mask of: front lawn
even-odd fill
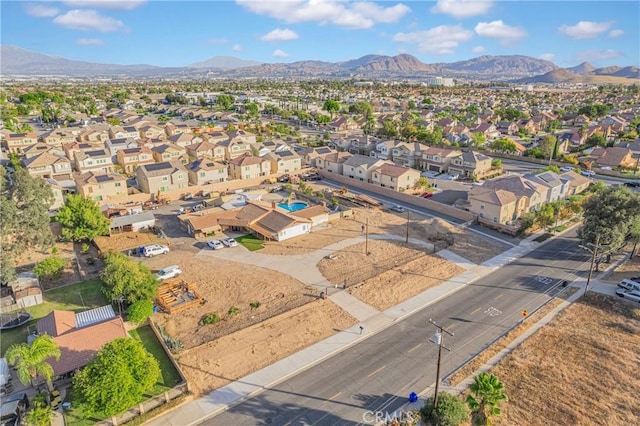
[[[153,332],[150,326],[144,326],[139,328],[129,331],[131,337],[141,341],[146,350],[153,355],[160,365],[161,375],[156,385],[150,392],[149,397],[162,393],[178,384],[181,379],[176,369]]]
[[[249,234],[235,238],[238,243],[241,244],[249,250],[252,251],[256,251],[264,248],[264,242],[260,239],[253,235]]]
[[[42,304],[26,308],[26,309],[32,316],[32,320],[25,325],[14,329],[2,331],[2,337],[0,340],[0,351],[3,355],[7,348],[13,344],[20,343],[26,343],[29,328],[35,329],[35,323],[42,318],[54,310],[69,310],[78,312],[110,304],[101,291],[102,285],[102,281],[98,280],[90,280],[67,286],[58,288],[44,292],[43,297],[44,301]]]

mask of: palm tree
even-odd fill
[[[15,366],[18,378],[24,385],[30,383],[35,387],[35,379],[39,376],[44,377],[49,385],[54,374],[53,368],[46,360],[50,358],[60,359],[60,350],[58,346],[51,336],[45,335],[40,335],[30,345],[25,343],[15,344],[8,348],[5,355],[9,363]]]
[[[472,394],[467,396],[466,402],[471,410],[471,418],[473,426],[491,426],[491,417],[500,415],[502,411],[498,407],[499,403],[508,399],[504,392],[504,384],[495,376],[491,374],[483,372],[474,378],[474,382],[468,386]]]

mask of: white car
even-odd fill
[[[234,247],[238,245],[236,240],[233,238],[227,237],[229,238],[223,238],[221,241],[224,246],[229,247]]]
[[[590,170],[583,170],[582,172],[581,170],[581,175],[589,177],[595,176],[597,174],[594,171]]]
[[[173,265],[164,268],[159,271],[156,275],[159,280],[163,280],[176,277],[182,273],[181,268],[177,265]]]
[[[629,291],[629,290],[622,289],[618,289],[616,292],[617,295],[628,300],[640,303],[640,291],[636,290]]]
[[[207,245],[214,250],[223,249],[225,246],[221,241],[217,240],[213,239],[215,240],[211,240],[207,241]]]
[[[149,246],[145,246],[143,250],[143,255],[146,257],[152,257],[155,255],[166,254],[170,251],[168,246],[164,245],[151,245]]]
[[[389,210],[400,213],[404,213],[406,211],[405,208],[399,205],[395,205],[389,208],[391,209]]]
[[[568,172],[574,170],[574,168],[566,166],[562,166],[564,167],[560,167],[560,171],[564,172]]]

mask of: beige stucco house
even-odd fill
[[[188,187],[188,175],[187,171],[181,163],[176,161],[142,165],[137,168],[135,173],[137,178],[139,188],[142,192],[152,194],[160,192],[165,192],[175,190],[184,189]]]
[[[77,193],[82,195],[87,198],[90,198],[96,201],[102,201],[119,196],[127,195],[127,190],[126,177],[116,173],[87,172],[73,177],[76,183]]]
[[[420,172],[415,169],[403,166],[392,164],[383,164],[372,171],[371,183],[383,187],[392,189],[396,191],[403,191],[414,187],[420,176]]]
[[[271,174],[271,161],[262,158],[249,155],[245,155],[232,159],[229,163],[229,174],[232,179],[242,179],[246,180],[264,176]]]

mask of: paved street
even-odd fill
[[[436,329],[427,322],[431,318],[454,332],[455,337],[445,337],[445,344],[453,350],[443,355],[442,370],[444,376],[474,354],[481,350],[521,319],[521,311],[526,308],[530,313],[551,297],[563,280],[571,281],[583,275],[588,267],[589,255],[578,248],[574,233],[568,233],[440,301],[307,370],[203,423],[205,425],[305,424],[324,425],[352,425],[366,422],[366,410],[391,412],[403,404],[411,391],[421,392],[435,382],[436,346],[428,342]]]

